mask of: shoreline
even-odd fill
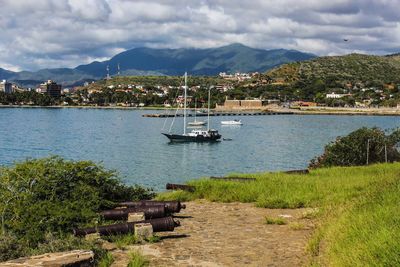
[[[3,108],[33,108],[54,109],[72,108],[81,109],[108,109],[129,110],[168,110],[173,109],[175,108],[155,107],[157,106],[149,107],[132,107],[112,106],[67,106],[59,105],[47,106],[27,105],[1,105],[0,103],[0,109]]]
[[[362,109],[358,108],[341,108],[319,107],[311,107],[289,108],[269,108],[267,107],[263,109],[257,109],[258,112],[289,112],[294,114],[292,115],[347,115],[352,116],[356,115],[367,116],[400,116],[400,109],[394,108],[366,108]],[[73,108],[80,109],[91,109],[126,110],[174,110],[175,108],[158,107],[154,106],[142,107],[133,107],[111,106],[64,106],[60,105],[54,106],[47,106],[25,105],[0,105],[0,109],[3,108],[31,108],[35,109],[39,108],[48,109],[61,109],[65,108],[69,109]],[[253,112],[256,110],[242,109],[222,109],[218,112],[243,113],[249,112]],[[212,111],[216,111],[214,108]]]
[[[271,109],[271,111],[290,111],[294,113],[294,115],[334,115],[363,116],[400,116],[400,109],[394,108],[367,108],[363,109],[357,108],[341,108],[319,107],[302,107],[298,108],[294,108],[290,109],[291,108],[281,109],[282,108],[275,109]]]

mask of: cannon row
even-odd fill
[[[175,227],[180,226],[180,222],[173,219],[172,214],[177,213],[186,208],[185,205],[178,201],[154,201],[144,200],[146,201],[128,202],[122,202],[117,204],[114,209],[102,211],[99,214],[106,220],[128,220],[128,222],[80,229],[74,229],[73,232],[75,236],[85,236],[85,235],[97,233],[104,236],[130,233],[134,233],[135,225],[141,223],[146,223],[151,224],[154,233],[155,232],[173,231]],[[144,214],[143,220],[141,220],[130,222],[128,219],[131,214],[139,214]]]
[[[134,233],[134,228],[135,224],[144,223],[150,223],[153,229],[153,232],[157,232],[174,231],[174,227],[180,226],[180,222],[175,220],[171,217],[166,217],[164,218],[160,218],[154,219],[135,222],[131,222],[102,226],[94,227],[79,229],[74,229],[73,232],[75,236],[81,237],[89,234],[98,233],[103,236],[116,235],[121,234]]]

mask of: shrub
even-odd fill
[[[94,163],[90,161],[68,161],[56,156],[42,159],[27,160],[10,167],[0,169],[0,202],[1,236],[14,236],[27,247],[32,250],[40,247],[40,244],[48,243],[47,235],[52,234],[51,243],[58,246],[65,246],[53,240],[61,239],[70,234],[73,228],[96,224],[100,219],[97,213],[100,209],[112,206],[116,202],[127,200],[135,200],[152,198],[154,194],[151,190],[145,189],[138,186],[126,186],[116,177],[116,173]]]
[[[18,239],[15,235],[0,235],[0,262],[5,261],[9,259],[16,258],[23,256],[25,254],[25,250],[23,245]]]
[[[344,137],[339,137],[334,141],[325,146],[324,153],[311,161],[309,167],[312,168],[336,166],[350,166],[363,165],[388,161],[388,162],[399,161],[400,159],[400,154],[397,149],[396,146],[400,140],[400,130],[393,131],[390,135],[386,135],[384,131],[378,128],[368,128],[364,127],[355,131]]]

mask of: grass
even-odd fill
[[[398,252],[400,248],[400,215],[399,211],[400,201],[400,163],[371,165],[366,167],[338,167],[313,170],[307,175],[299,175],[279,173],[246,174],[242,176],[257,178],[256,182],[241,183],[201,179],[188,183],[197,187],[194,193],[180,191],[160,194],[158,199],[175,199],[185,201],[197,199],[206,199],[210,201],[229,202],[254,202],[258,207],[273,208],[310,208],[301,217],[307,219],[316,219],[317,227],[308,244],[308,251],[312,258],[310,265],[337,266],[400,266],[400,259]],[[301,225],[291,225],[292,229],[302,229]]]
[[[326,253],[328,262],[335,266],[400,266],[400,259],[399,255],[400,247],[400,216],[399,212],[400,200],[400,183],[397,181],[389,182],[388,182],[375,187],[368,192],[348,208],[342,211],[340,215],[331,223],[326,226],[326,239],[329,244]]]
[[[133,252],[129,254],[130,260],[127,267],[144,267],[149,265],[149,261],[141,254],[138,252]]]
[[[126,234],[124,235],[117,235],[108,237],[108,239],[109,241],[114,243],[118,249],[123,249],[128,246],[131,245],[137,244],[139,242],[133,234]]]
[[[114,261],[113,255],[109,252],[107,252],[100,260],[98,263],[98,266],[101,267],[107,267],[111,266],[111,265]]]
[[[367,167],[335,168],[330,168],[314,170],[307,175],[298,175],[279,173],[265,173],[249,175],[241,175],[258,179],[254,182],[243,183],[237,182],[231,182],[203,179],[190,182],[189,184],[196,186],[196,191],[192,193],[180,191],[158,195],[158,199],[174,199],[184,201],[204,198],[211,201],[228,202],[254,202],[258,207],[273,208],[288,208],[319,207],[326,204],[339,204],[347,201],[362,194],[373,182],[377,183],[395,178],[395,170],[400,171],[400,164],[384,164]],[[234,176],[241,176],[237,174]]]
[[[318,217],[321,213],[319,209],[317,208],[312,208],[314,209],[310,209],[303,212],[301,216],[302,219],[314,219]]]
[[[269,216],[265,217],[265,223],[271,225],[285,225],[286,223],[286,221],[282,218],[276,218],[268,217]]]
[[[293,230],[302,230],[306,229],[306,227],[304,223],[298,222],[292,222],[289,224],[289,228]]]
[[[156,235],[153,235],[146,239],[147,242],[152,243],[156,243],[160,241],[161,239],[160,237]]]

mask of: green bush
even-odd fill
[[[311,160],[309,167],[312,168],[338,166],[357,166],[388,161],[389,162],[400,161],[400,154],[396,147],[400,140],[400,130],[397,129],[387,136],[384,131],[378,128],[368,128],[364,127],[355,131],[344,137],[339,137],[334,141],[325,146],[325,150],[323,154],[315,159]]]
[[[6,234],[8,235],[0,235],[0,262],[8,260],[8,259],[17,258],[25,254],[25,250],[26,250],[22,242],[19,242],[18,238],[14,235],[10,235]]]
[[[17,240],[31,251],[40,248],[42,244],[48,243],[48,234],[52,235],[52,244],[63,247],[68,247],[53,240],[62,239],[67,235],[71,233],[73,228],[94,225],[99,221],[98,210],[112,206],[116,202],[127,200],[151,199],[155,194],[150,190],[136,186],[126,186],[116,177],[116,173],[94,163],[90,161],[68,161],[56,156],[42,159],[27,160],[10,167],[0,169],[0,205],[1,233],[2,238],[8,238],[14,235]],[[56,250],[63,250],[58,246]],[[10,245],[9,250],[14,249]],[[8,258],[12,258],[11,253]]]

